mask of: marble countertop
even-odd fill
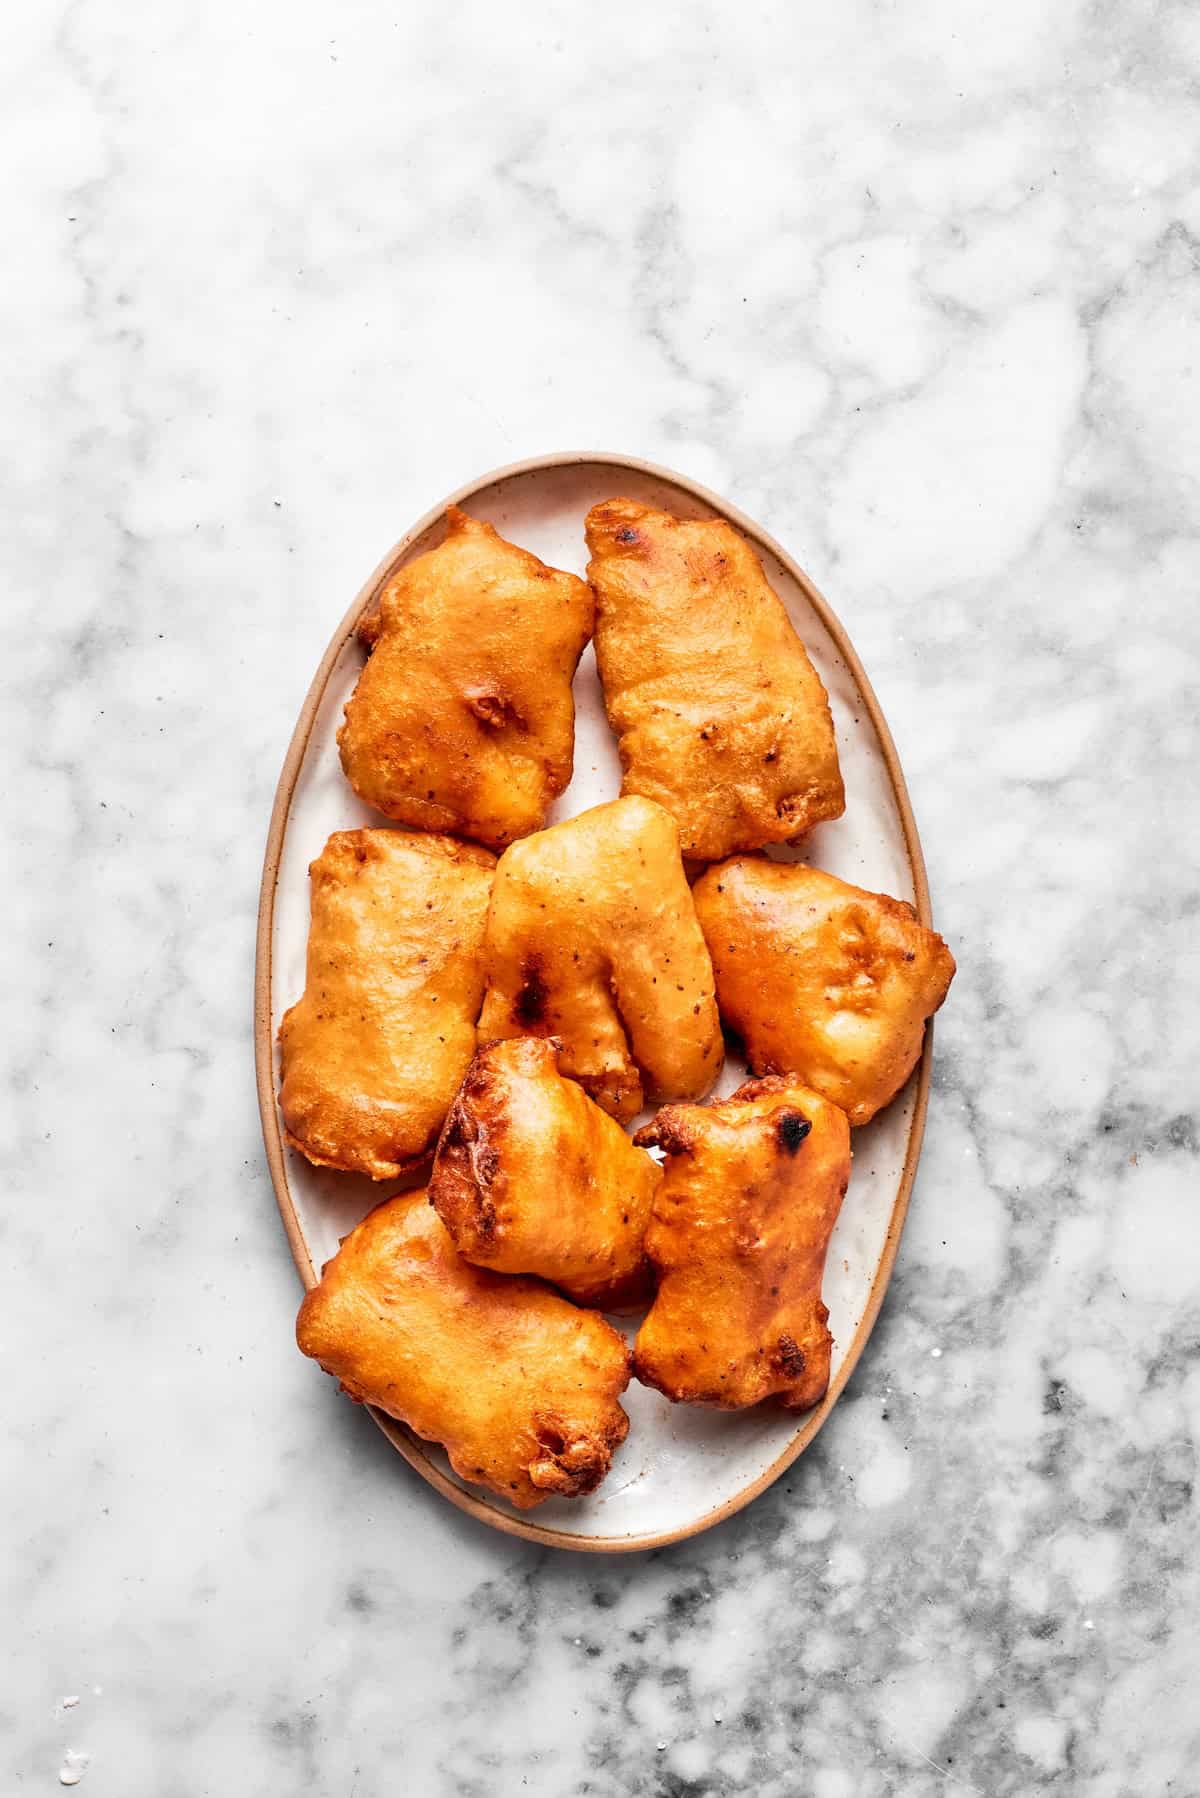
[[[6,1408],[0,1790],[50,1794],[63,1770],[92,1798],[265,1794],[829,1798],[1049,1792],[1132,1798],[1197,1792],[1200,1207],[1197,1203],[1200,322],[1196,9],[1035,4],[769,5],[264,4],[254,8],[55,0],[9,20],[3,439],[8,1089],[3,1324]],[[569,446],[658,458],[726,493],[782,539],[832,599],[867,663],[900,746],[925,842],[937,918],[961,964],[941,1022],[926,1151],[894,1282],[871,1344],[825,1432],[778,1486],[726,1525],[671,1551],[611,1559],[557,1555],[485,1531],[444,1504],[292,1346],[297,1285],[265,1172],[251,1071],[250,990],[257,885],[270,799],[294,716],[329,632],[379,554],[437,496],[490,465]]]

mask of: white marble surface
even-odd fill
[[[1200,390],[1196,85],[1200,15],[1186,4],[633,5],[192,5],[49,0],[6,17],[2,455],[8,1112],[2,1308],[6,1404],[0,1790],[51,1793],[70,1749],[90,1798],[273,1793],[821,1798],[1047,1793],[1188,1798],[1198,1783],[1195,1439],[1200,1413],[1200,1207],[1196,1177]],[[483,1531],[445,1506],[291,1346],[295,1284],[262,1159],[251,1076],[249,991],[257,878],[270,797],[293,717],[334,620],[397,530],[443,491],[489,464],[572,445],[658,457],[730,494],[805,560],[852,630],[898,737],[922,823],[938,917],[962,964],[938,1037],[937,1094],[911,1219],[882,1321],[841,1407],[790,1477],[733,1522],[677,1550],[613,1561],[548,1555]]]

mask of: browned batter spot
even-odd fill
[[[517,994],[513,1011],[523,1028],[529,1029],[544,1019],[549,996],[539,962],[531,958],[525,963],[522,984]]]
[[[798,1112],[787,1112],[779,1119],[777,1127],[778,1139],[783,1149],[788,1153],[794,1155],[810,1132],[812,1127],[810,1121]]]
[[[488,728],[498,730],[511,723],[519,722],[511,704],[502,694],[484,689],[468,690],[464,697],[468,708],[479,721]]]

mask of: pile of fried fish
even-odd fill
[[[764,852],[844,813],[845,796],[827,693],[751,545],[723,519],[687,519],[615,498],[587,514],[588,580],[551,568],[480,520],[452,507],[440,545],[401,566],[359,626],[367,656],[338,736],[342,767],[359,798],[403,828],[338,831],[314,863],[305,992],[282,1020],[280,1105],[288,1141],[314,1164],[405,1185],[350,1232],[300,1307],[297,1340],[347,1391],[444,1447],[455,1472],[523,1509],[596,1490],[630,1426],[618,1398],[633,1376],[679,1403],[738,1409],[772,1400],[799,1413],[821,1402],[830,1381],[831,1338],[821,1292],[827,1248],[850,1179],[852,1134],[901,1091],[955,970],[951,952],[906,903]],[[623,770],[621,797],[546,828],[547,812],[573,775],[575,670],[590,639]],[[728,1097],[704,1104],[723,1066],[726,1030],[737,1035],[754,1076]],[[610,1316],[642,1312],[632,1350]],[[625,1128],[649,1105],[657,1111],[633,1136]]]

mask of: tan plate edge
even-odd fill
[[[267,838],[258,912],[254,997],[254,1039],[257,1089],[268,1167],[292,1255],[306,1290],[319,1279],[303,1237],[287,1179],[284,1145],[276,1103],[271,991],[274,902],[282,848],[297,779],[331,671],[358,622],[402,555],[455,504],[462,504],[482,490],[519,477],[562,467],[590,464],[631,470],[674,486],[709,506],[781,563],[805,593],[858,686],[880,744],[902,826],[920,923],[931,928],[932,919],[925,863],[911,803],[891,733],[865,671],[838,617],[810,579],[778,542],[747,516],[695,481],[655,463],[604,451],[556,452],[502,466],[462,486],[424,514],[381,561],[348,610],[320,662],[301,709],[279,776]],[[582,1538],[508,1515],[453,1482],[429,1460],[418,1437],[386,1414],[368,1406],[372,1418],[416,1471],[454,1505],[491,1527],[545,1546],[587,1553],[636,1552],[669,1546],[718,1524],[749,1504],[791,1465],[818,1433],[852,1374],[874,1327],[890,1280],[911,1195],[924,1133],[931,1073],[933,1028],[930,1022],[916,1075],[916,1092],[905,1161],[879,1266],[860,1322],[837,1375],[820,1406],[811,1413],[789,1446],[758,1478],[731,1499],[685,1528],[635,1537]]]

